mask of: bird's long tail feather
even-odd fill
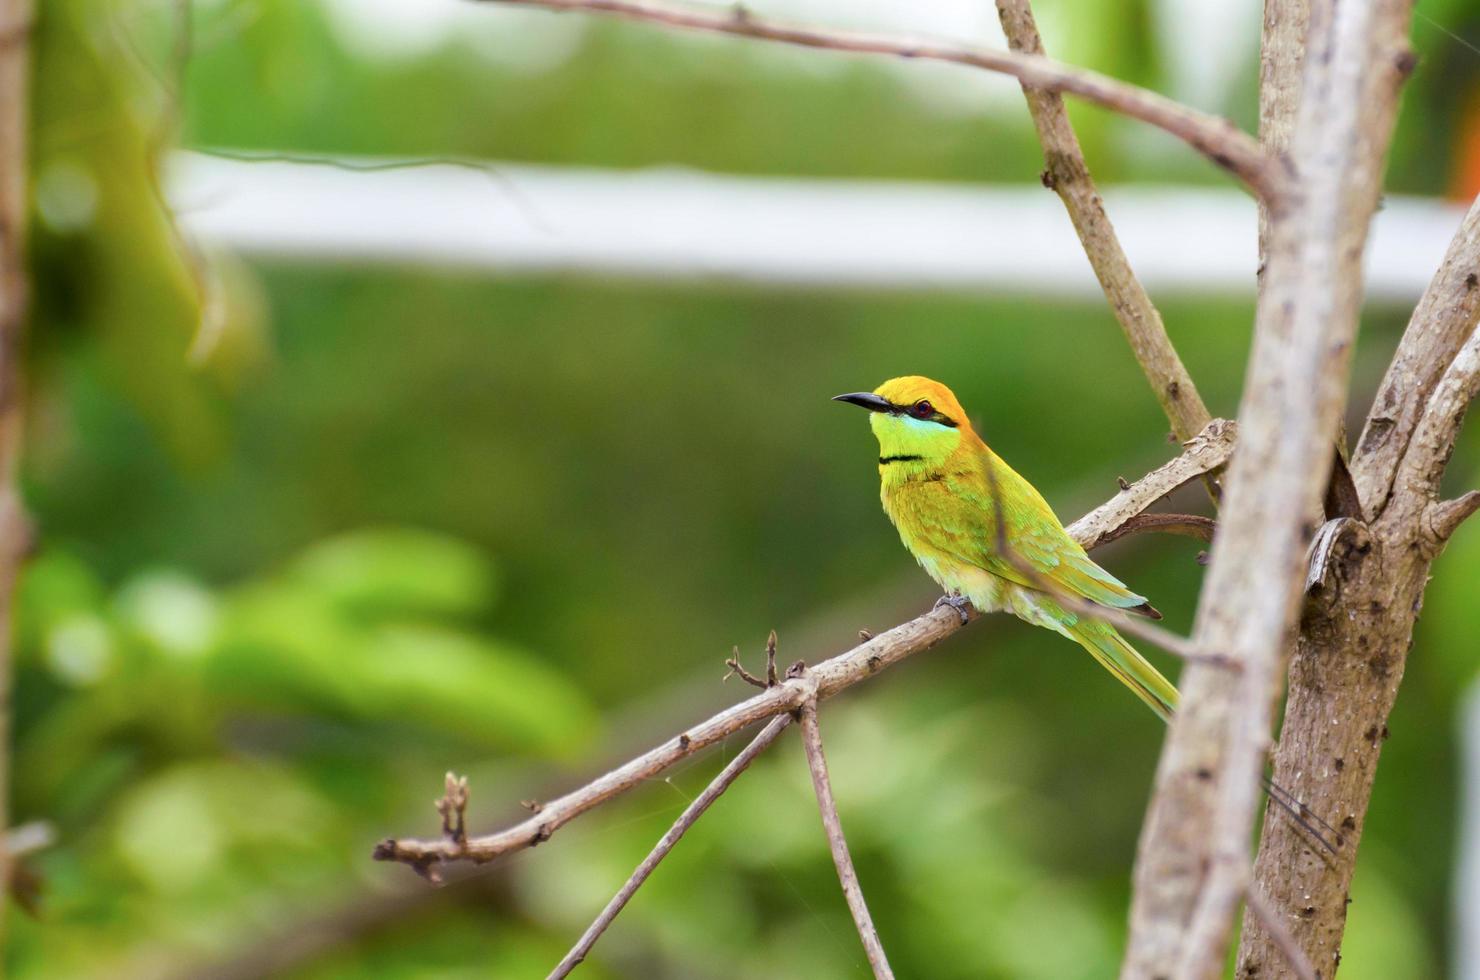
[[[1100,621],[1081,619],[1068,629],[1072,637],[1090,652],[1095,659],[1133,692],[1165,721],[1170,721],[1178,702],[1178,690],[1111,626]]]
[[[1110,625],[1092,620],[1081,620],[1067,629],[1073,638],[1089,651],[1096,660],[1131,690],[1166,722],[1170,721],[1178,703],[1178,693],[1175,687]],[[1312,838],[1328,851],[1336,853],[1338,844],[1344,843],[1344,837],[1291,793],[1264,776],[1261,782],[1270,799]]]

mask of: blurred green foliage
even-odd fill
[[[561,831],[554,842],[438,891],[367,858],[376,838],[435,830],[431,801],[447,768],[471,774],[476,828],[516,817],[520,798],[547,796],[743,693],[718,682],[731,643],[752,653],[774,625],[786,659],[821,659],[934,598],[878,510],[871,441],[856,417],[826,399],[910,371],[948,379],[994,445],[1071,517],[1170,454],[1163,421],[1107,309],[1007,296],[865,294],[636,284],[567,277],[503,280],[421,271],[197,260],[182,252],[153,185],[158,154],[173,136],[172,6],[60,0],[45,5],[38,35],[36,279],[27,491],[42,542],[20,585],[14,816],[52,822],[60,842],[30,860],[46,887],[37,917],[11,914],[13,976],[527,977],[544,973],[736,743]],[[1023,114],[941,108],[871,61],[814,73],[807,60],[608,23],[581,32],[570,55],[536,71],[492,59],[462,36],[432,54],[383,62],[345,50],[317,5],[264,0],[199,5],[182,109],[188,143],[301,152],[468,156],[623,167],[668,163],[752,173],[1031,181],[1041,163]],[[1161,731],[1154,719],[1063,640],[995,618],[823,712],[843,817],[884,940],[901,976],[1089,978],[1114,974],[1136,837]],[[801,756],[788,738],[736,785],[664,864],[583,969],[592,977],[844,977],[865,971],[817,821]],[[1445,964],[1460,693],[1472,682],[1480,535],[1466,530],[1438,566],[1365,834],[1343,977],[1433,977]],[[1234,412],[1251,310],[1234,302],[1168,301],[1164,316],[1215,414]],[[1129,9],[1062,0],[1042,12],[1088,28],[1055,52],[1154,86],[1163,81],[1145,2]],[[1199,582],[1191,545],[1175,539],[1136,539],[1099,556],[1186,629]],[[1109,180],[1219,179],[1188,153],[1160,153],[1101,112],[1076,110],[1095,171]],[[1394,186],[1433,192],[1443,185],[1441,134],[1454,100],[1420,68],[1395,155]],[[1379,312],[1364,329],[1355,385],[1370,392],[1402,320]],[[1457,476],[1477,478],[1473,432],[1456,460]],[[1446,72],[1476,69],[1446,45]],[[1253,97],[1224,109],[1248,121]],[[1459,8],[1424,4],[1441,21]]]

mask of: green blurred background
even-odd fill
[[[1171,454],[1164,422],[1106,306],[1032,296],[831,290],[442,271],[339,263],[190,259],[160,205],[156,167],[171,145],[307,154],[446,156],[622,168],[670,164],[734,173],[1032,184],[1042,163],[1019,101],[921,94],[962,80],[861,60],[840,62],[596,21],[537,59],[495,55],[460,33],[379,55],[345,34],[353,3],[223,0],[192,7],[189,60],[179,60],[177,4],[46,0],[36,34],[36,307],[31,339],[26,491],[39,541],[20,586],[13,819],[48,821],[58,841],[26,862],[40,890],[9,918],[8,968],[15,977],[519,977],[544,975],[739,740],[561,831],[552,843],[432,890],[405,868],[368,860],[377,838],[434,831],[443,770],[470,774],[474,829],[490,828],[747,692],[719,682],[732,644],[755,664],[768,629],[779,629],[783,659],[821,660],[929,605],[935,594],[879,513],[871,440],[860,418],[826,399],[907,372],[951,382],[993,446],[1038,485],[1068,520]],[[826,706],[823,719],[843,817],[876,921],[901,977],[1111,977],[1118,963],[1136,837],[1162,728],[1070,644],[1012,621],[994,619]],[[590,977],[850,977],[866,970],[824,843],[799,748],[786,739],[733,788],[663,865],[581,970]],[[1342,976],[1393,980],[1448,970],[1459,786],[1457,716],[1476,669],[1480,532],[1465,530],[1437,566],[1364,836]],[[1399,126],[1390,187],[1433,196],[1472,188],[1468,151],[1480,56],[1433,25],[1480,38],[1480,11],[1426,0],[1413,39],[1422,56]],[[1177,3],[1046,0],[1040,12],[1054,53],[1165,90],[1175,74]],[[1252,314],[1248,302],[1179,298],[1164,302],[1165,319],[1214,415],[1234,413]],[[1107,183],[1222,183],[1206,165],[1137,126],[1076,108],[1091,167]],[[1097,555],[1186,629],[1202,574],[1185,539],[1140,537]],[[1370,310],[1355,365],[1356,425],[1405,319],[1403,309]],[[1219,110],[1251,126],[1257,59],[1251,43]],[[1472,430],[1451,468],[1457,486],[1480,481]]]

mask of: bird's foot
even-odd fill
[[[955,610],[960,617],[963,625],[969,622],[972,605],[968,598],[958,593],[950,593],[937,600],[931,611],[947,606]]]

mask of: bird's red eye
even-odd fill
[[[934,413],[934,409],[931,403],[927,400],[920,400],[911,407],[910,411],[913,416],[920,419],[929,419]]]

